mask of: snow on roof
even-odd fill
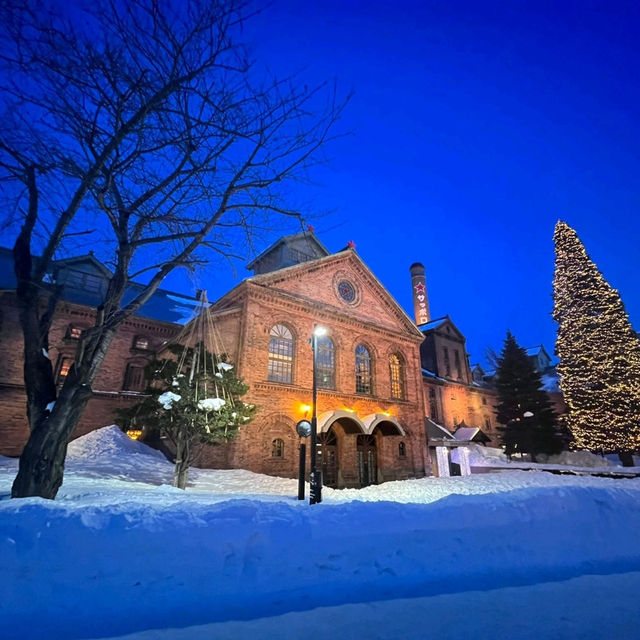
[[[427,429],[427,433],[428,439],[436,439],[453,440],[453,434],[444,427],[435,422],[432,419],[428,418],[426,419]]]
[[[457,440],[470,441],[480,430],[479,428],[469,427],[460,427],[454,432],[453,437]]]
[[[446,316],[445,317],[433,320],[430,321],[430,322],[418,325],[418,328],[423,332],[432,330],[440,326],[450,319]]]

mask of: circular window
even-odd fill
[[[340,296],[345,302],[349,303],[353,303],[356,298],[356,292],[354,287],[352,283],[346,280],[341,280],[338,284],[338,291]]]

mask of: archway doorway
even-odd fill
[[[357,458],[358,474],[360,487],[364,487],[373,484],[377,484],[377,452],[376,439],[374,435],[357,435]]]
[[[317,441],[318,445],[318,451],[317,455],[318,459],[321,463],[323,485],[333,487],[337,486],[338,478],[338,463],[337,438],[332,426],[327,432],[319,433]]]

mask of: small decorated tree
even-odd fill
[[[618,292],[609,285],[587,253],[575,231],[564,222],[558,221],[554,236],[556,256],[554,282],[554,305],[553,316],[558,325],[556,352],[560,360],[558,368],[561,389],[568,408],[567,425],[575,439],[577,446],[596,451],[618,453],[624,465],[633,465],[632,454],[640,449],[640,341],[633,329]]]
[[[239,400],[247,392],[248,386],[235,375],[233,365],[227,362],[226,356],[210,354],[200,343],[195,349],[174,345],[167,348],[177,357],[151,361],[146,368],[146,376],[149,383],[145,398],[135,406],[119,412],[121,420],[126,426],[135,423],[166,436],[175,448],[174,486],[184,489],[187,484],[189,469],[197,455],[199,443],[215,445],[230,439],[235,436],[241,426],[248,423],[256,412],[256,406]]]

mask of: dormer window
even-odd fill
[[[143,336],[136,336],[133,346],[134,349],[143,350],[149,350],[149,339]]]
[[[80,271],[70,270],[66,273],[64,283],[66,287],[82,290],[93,293],[97,293],[101,292],[103,279],[100,276]]]

